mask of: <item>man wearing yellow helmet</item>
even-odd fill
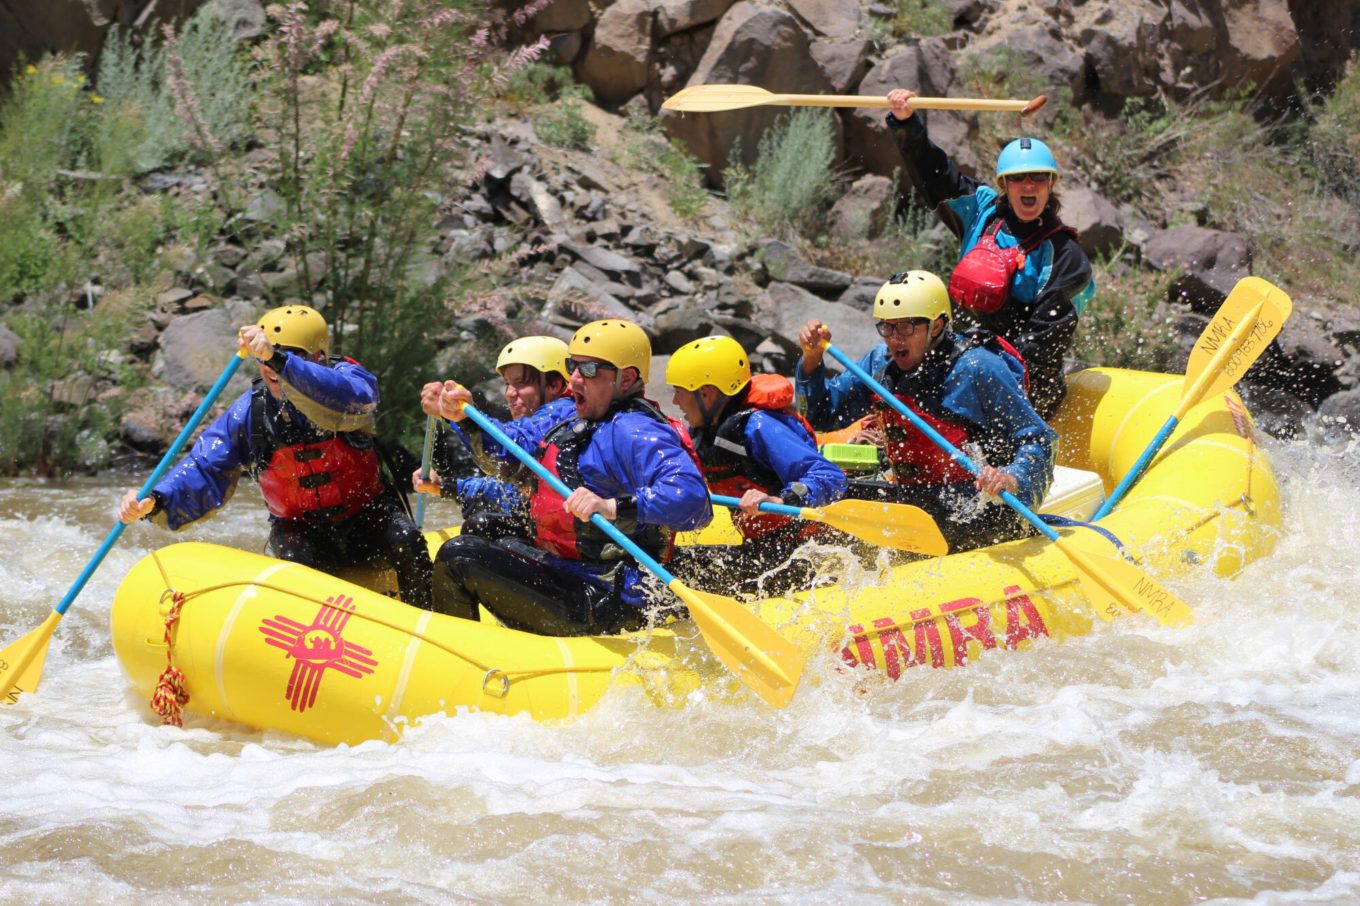
[[[275,557],[324,569],[384,558],[395,569],[403,600],[418,606],[428,606],[430,562],[425,542],[381,468],[374,435],[378,395],[376,377],[352,360],[328,357],[329,330],[322,316],[309,306],[293,305],[275,309],[239,331],[239,347],[259,362],[259,379],[201,434],[186,457],[166,474],[147,498],[138,501],[136,490],[129,490],[120,504],[119,517],[126,524],[144,516],[174,531],[210,515],[230,499],[243,470],[259,483],[270,513],[269,549]]]
[[[434,609],[475,620],[479,602],[512,628],[550,635],[573,635],[617,632],[646,625],[648,599],[640,567],[589,520],[594,513],[611,520],[654,559],[668,561],[674,532],[697,529],[712,519],[707,490],[685,434],[642,395],[650,369],[651,347],[644,331],[632,322],[612,318],[583,325],[572,338],[566,365],[576,417],[555,426],[516,424],[509,438],[534,455],[573,491],[565,499],[524,469],[534,531],[532,543],[516,538],[489,539],[462,535],[443,544],[435,560]],[[464,405],[472,401],[471,393],[454,381],[446,381],[438,397],[439,412],[480,442],[482,452],[508,465],[515,460],[471,423],[465,423]]]
[[[760,579],[762,592],[778,594],[804,583],[810,571],[809,561],[792,559],[793,550],[814,536],[840,542],[839,534],[820,523],[760,512],[759,505],[766,502],[818,508],[842,498],[846,488],[846,473],[819,454],[811,425],[790,409],[794,399],[792,383],[783,375],[753,374],[744,348],[732,337],[712,336],[690,342],[671,355],[665,379],[673,388],[673,401],[687,420],[710,492],[740,499],[741,509],[733,519],[745,542],[738,547],[720,546],[687,549],[682,572],[693,573],[697,584],[720,584],[729,589]]]
[[[412,476],[415,491],[455,498],[462,505],[462,533],[493,537],[531,534],[527,502],[516,486],[495,476],[502,472],[500,463],[482,452],[480,431],[470,436],[458,424],[450,424],[448,432],[471,452],[478,465],[488,473],[460,478],[451,484],[444,482],[440,473],[451,474],[455,467],[451,456],[436,457],[436,466],[428,480],[421,479],[419,469]],[[538,423],[551,427],[575,417],[575,406],[568,392],[567,343],[552,336],[531,336],[513,340],[502,349],[495,367],[505,383],[504,393],[513,421],[501,428],[515,434],[517,421],[529,426]],[[421,401],[425,414],[440,418],[438,401],[444,385],[439,381],[424,386]],[[435,450],[447,450],[447,444],[438,444]],[[531,427],[532,434],[546,429]]]
[[[1032,509],[1038,506],[1052,481],[1057,434],[1032,408],[1022,388],[1023,365],[999,340],[962,337],[949,329],[952,305],[942,280],[926,271],[914,271],[892,276],[879,290],[873,303],[878,333],[885,339],[857,363],[958,448],[969,444],[982,467],[976,480],[895,409],[877,397],[849,371],[829,378],[823,363],[825,344],[831,340],[830,330],[817,319],[806,322],[799,334],[802,355],[795,380],[800,402],[813,425],[822,430],[837,429],[873,412],[883,436],[883,447],[895,484],[889,489],[897,501],[921,506],[935,518],[953,550],[974,547],[1027,534],[1029,525],[1011,508],[980,499],[977,490],[993,495],[1007,489]],[[852,481],[851,496],[859,496]]]
[[[1020,138],[1008,143],[999,156],[993,185],[963,174],[947,154],[929,139],[923,118],[911,108],[912,90],[896,88],[886,96],[892,110],[886,121],[903,158],[908,176],[920,198],[960,240],[960,257],[948,285],[954,303],[972,310],[979,331],[1003,337],[1012,342],[1028,367],[1032,403],[1042,416],[1050,419],[1065,395],[1064,358],[1072,343],[1079,315],[1094,294],[1091,264],[1073,229],[1059,219],[1058,166],[1047,145],[1037,138]]]

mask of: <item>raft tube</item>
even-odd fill
[[[119,661],[135,690],[150,700],[171,666],[183,674],[187,711],[332,743],[394,738],[423,715],[469,709],[528,714],[539,720],[568,719],[592,707],[611,685],[636,685],[660,705],[681,704],[693,693],[747,695],[708,651],[693,624],[684,620],[643,632],[603,637],[544,637],[500,627],[485,614],[479,623],[415,609],[376,591],[298,565],[211,544],[180,542],[139,561],[121,584],[112,607],[112,636]],[[1085,599],[1067,557],[1042,535],[969,552],[884,567],[877,574],[751,605],[811,658],[831,657],[850,667],[876,669],[896,680],[913,667],[956,667],[992,649],[1018,649],[1083,634],[1099,619]],[[1145,474],[1119,506],[1098,523],[1123,544],[1141,567],[1160,580],[1207,568],[1226,578],[1272,550],[1281,520],[1279,489],[1245,406],[1231,390],[1190,410]],[[1108,491],[1133,464],[1181,399],[1180,377],[1113,369],[1091,369],[1069,377],[1069,394],[1055,420],[1063,466],[1096,473]],[[1088,527],[1061,528],[1074,544],[1112,555],[1112,541]],[[732,529],[725,519],[698,538],[709,542]],[[434,549],[448,533],[431,533]]]

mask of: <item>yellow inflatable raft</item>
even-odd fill
[[[646,632],[610,637],[549,638],[421,611],[355,584],[269,558],[208,544],[182,543],[159,550],[136,565],[121,585],[112,608],[112,637],[122,666],[139,694],[165,698],[181,675],[187,711],[332,742],[391,739],[423,715],[469,708],[561,720],[591,708],[611,684],[638,684],[660,703],[680,703],[696,687],[748,695],[708,651],[688,621]],[[974,551],[883,568],[880,574],[756,604],[759,614],[808,654],[879,669],[895,680],[913,666],[953,667],[992,649],[1020,648],[1087,632],[1098,617],[1085,600],[1067,557],[1042,536]],[[1280,494],[1266,455],[1256,442],[1252,420],[1236,394],[1228,390],[1190,410],[1143,478],[1101,525],[1123,542],[1145,571],[1159,579],[1207,568],[1227,577],[1272,549],[1280,520]],[[1060,462],[1098,474],[1107,491],[1135,461],[1181,398],[1180,377],[1094,368],[1069,378],[1070,393],[1054,423],[1061,437]],[[1086,527],[1061,530],[1080,546],[1109,555],[1115,550],[1106,538]]]

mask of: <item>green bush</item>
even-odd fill
[[[318,306],[331,324],[334,352],[357,358],[378,376],[385,404],[378,413],[382,435],[415,443],[425,422],[414,402],[424,382],[442,330],[463,308],[463,299],[498,281],[497,274],[458,260],[444,261],[429,240],[436,223],[455,207],[480,172],[474,156],[476,126],[492,107],[492,100],[546,48],[546,40],[512,52],[502,45],[512,23],[479,3],[420,0],[398,5],[372,0],[360,0],[310,15],[302,6],[270,6],[271,29],[253,49],[258,79],[253,131],[268,151],[245,172],[238,158],[217,157],[213,170],[225,221],[253,256],[257,229],[288,240],[284,263],[297,274],[289,296]],[[264,208],[254,221],[241,216],[253,202],[240,187],[249,178],[282,200],[275,210]],[[193,122],[192,89],[182,85],[183,61],[171,52],[166,58],[172,83],[179,84],[180,116]],[[520,22],[546,4],[543,0],[517,9],[512,18]],[[267,305],[289,301],[269,295]]]
[[[594,134],[594,128],[582,113],[580,101],[559,101],[551,106],[535,121],[535,132],[540,139],[553,146],[578,150],[588,150],[590,141]]]
[[[675,214],[685,220],[694,220],[705,210],[709,196],[703,186],[702,166],[695,157],[668,139],[664,134],[660,120],[635,108],[630,108],[622,132],[622,139],[616,151],[616,160],[622,166],[642,169],[659,177],[665,182],[668,202]]]
[[[1158,371],[1170,371],[1183,356],[1176,346],[1175,314],[1167,304],[1170,277],[1165,274],[1144,272],[1128,265],[1119,254],[1093,262],[1097,292],[1080,317],[1071,356],[1084,364]]]
[[[893,9],[893,15],[882,20],[876,19],[870,21],[875,23],[882,22],[878,27],[886,32],[892,38],[919,37],[929,37],[941,35],[953,30],[954,23],[952,14],[936,0],[897,0],[889,6]]]
[[[5,325],[19,337],[18,360],[10,370],[0,373],[0,475],[31,471],[49,475],[79,470],[91,471],[107,464],[110,448],[105,438],[116,434],[121,413],[121,394],[140,385],[141,379],[124,368],[108,346],[111,337],[125,336],[129,328],[124,316],[101,307],[79,312],[72,304],[45,303],[30,306],[6,316]]]
[[[161,40],[135,45],[131,34],[112,25],[102,48],[96,86],[111,114],[101,118],[97,138],[111,150],[120,149],[131,173],[145,173],[187,158],[205,162],[205,153],[185,137],[186,124],[176,110],[178,103],[167,66],[167,47]],[[203,7],[185,23],[175,40],[175,51],[182,61],[204,128],[224,146],[235,144],[246,134],[253,100],[248,62],[239,56],[230,23],[223,22]]]
[[[834,169],[836,148],[832,114],[819,108],[797,108],[778,121],[760,140],[756,162],[749,170],[739,165],[729,165],[725,179],[728,195],[734,209],[755,231],[764,235],[792,237],[801,232],[814,232],[843,182]],[[734,149],[733,158],[739,157],[739,151]]]

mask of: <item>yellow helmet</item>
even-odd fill
[[[670,359],[666,371],[666,384],[695,392],[702,386],[713,385],[726,396],[733,396],[749,383],[751,372],[749,358],[740,343],[728,336],[709,336],[688,343],[675,352]]]
[[[496,363],[496,372],[503,374],[503,368],[513,364],[521,364],[535,369],[544,374],[555,373],[561,375],[565,381],[568,377],[565,362],[568,351],[567,343],[557,338],[549,336],[530,336],[513,340],[502,349]]]
[[[329,348],[329,328],[321,314],[311,307],[300,305],[292,305],[274,309],[263,315],[257,323],[274,346],[282,346],[303,349],[311,356],[318,352],[327,353]]]
[[[915,270],[892,275],[877,292],[874,301],[874,317],[880,319],[925,318],[932,321],[941,316],[952,319],[952,311],[948,290],[941,279],[928,271]]]
[[[651,355],[650,342],[641,327],[633,322],[620,319],[608,319],[586,323],[575,333],[568,347],[568,354],[588,356],[600,359],[613,365],[621,371],[630,367],[637,369],[641,380],[645,383],[649,378]]]

